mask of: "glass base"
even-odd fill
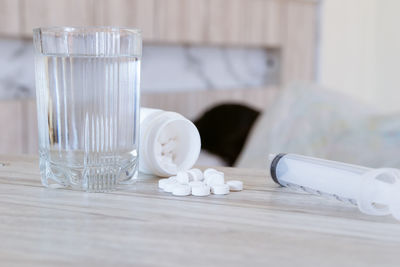
[[[138,165],[137,157],[128,161],[126,160],[119,163],[114,162],[113,164],[107,163],[92,165],[85,164],[82,166],[74,166],[59,162],[56,163],[49,160],[45,155],[41,154],[40,159],[40,166],[41,180],[43,185],[50,188],[67,188],[75,190],[80,190],[90,192],[108,192],[116,189],[120,185],[127,185],[132,184],[137,180],[138,172]]]

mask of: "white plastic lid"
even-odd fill
[[[144,172],[166,177],[176,175],[178,171],[187,170],[193,167],[199,156],[201,146],[200,135],[195,125],[189,120],[177,113],[173,112],[166,112],[158,110],[158,112],[153,112],[144,119],[141,125],[140,170]]]

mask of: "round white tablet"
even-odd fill
[[[176,180],[181,184],[188,184],[189,182],[189,176],[187,172],[183,171],[179,171],[176,176]]]
[[[212,176],[218,175],[223,177],[221,178],[224,178],[224,173],[219,171],[215,171],[217,170],[209,172],[205,175],[204,176],[204,180],[207,184],[209,180]]]
[[[172,181],[166,178],[164,179],[160,179],[158,182],[158,187],[162,189],[164,189],[165,185],[170,182]]]
[[[196,186],[192,187],[192,195],[195,196],[208,196],[210,193],[210,187],[205,185],[203,186]]]
[[[218,172],[218,170],[211,168],[206,169],[203,173],[204,178],[205,178],[211,174],[212,173]]]
[[[170,181],[174,181],[172,180],[177,181],[177,176],[172,176],[167,179]]]
[[[213,173],[208,176],[206,180],[206,184],[210,186],[220,184],[224,184],[224,176],[220,174],[222,173],[216,172],[218,173]]]
[[[189,186],[193,187],[198,186],[204,186],[206,185],[202,182],[198,181],[191,181],[193,182],[189,182]]]
[[[222,195],[229,194],[229,186],[226,184],[216,184],[218,185],[213,185],[211,188],[212,193],[218,195]]]
[[[171,193],[178,184],[179,186],[179,183],[175,181],[171,181],[167,183],[166,184],[164,187],[164,191],[167,192]]]
[[[242,181],[234,180],[230,180],[226,182],[230,189],[230,191],[242,191],[243,189],[243,183]]]
[[[201,170],[196,168],[192,169],[191,168],[188,172],[190,180],[193,181],[200,181],[204,180],[203,174]]]
[[[178,196],[187,196],[191,194],[191,188],[189,185],[181,184],[180,184],[175,186],[172,192],[173,195]]]

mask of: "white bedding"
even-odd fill
[[[316,86],[304,85],[285,89],[275,103],[264,111],[253,127],[246,144],[235,166],[242,167],[267,168],[268,164],[268,153],[296,153],[374,167],[390,166],[395,167],[400,167],[400,114],[382,115],[370,107],[355,101],[344,95],[332,92]]]

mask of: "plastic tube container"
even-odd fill
[[[164,177],[176,175],[178,171],[187,170],[193,167],[198,158],[201,147],[201,142],[199,133],[196,127],[192,122],[176,112],[169,112],[157,109],[141,108],[140,125],[140,143],[139,152],[140,154],[139,169],[142,173],[153,174]]]
[[[309,193],[330,197],[357,205],[361,212],[371,215],[383,215],[392,214],[396,219],[400,219],[400,170],[392,168],[383,168],[375,169],[333,161],[309,157],[293,154],[279,154],[270,156],[271,161],[270,168],[271,176],[274,181],[282,186],[302,190]]]

